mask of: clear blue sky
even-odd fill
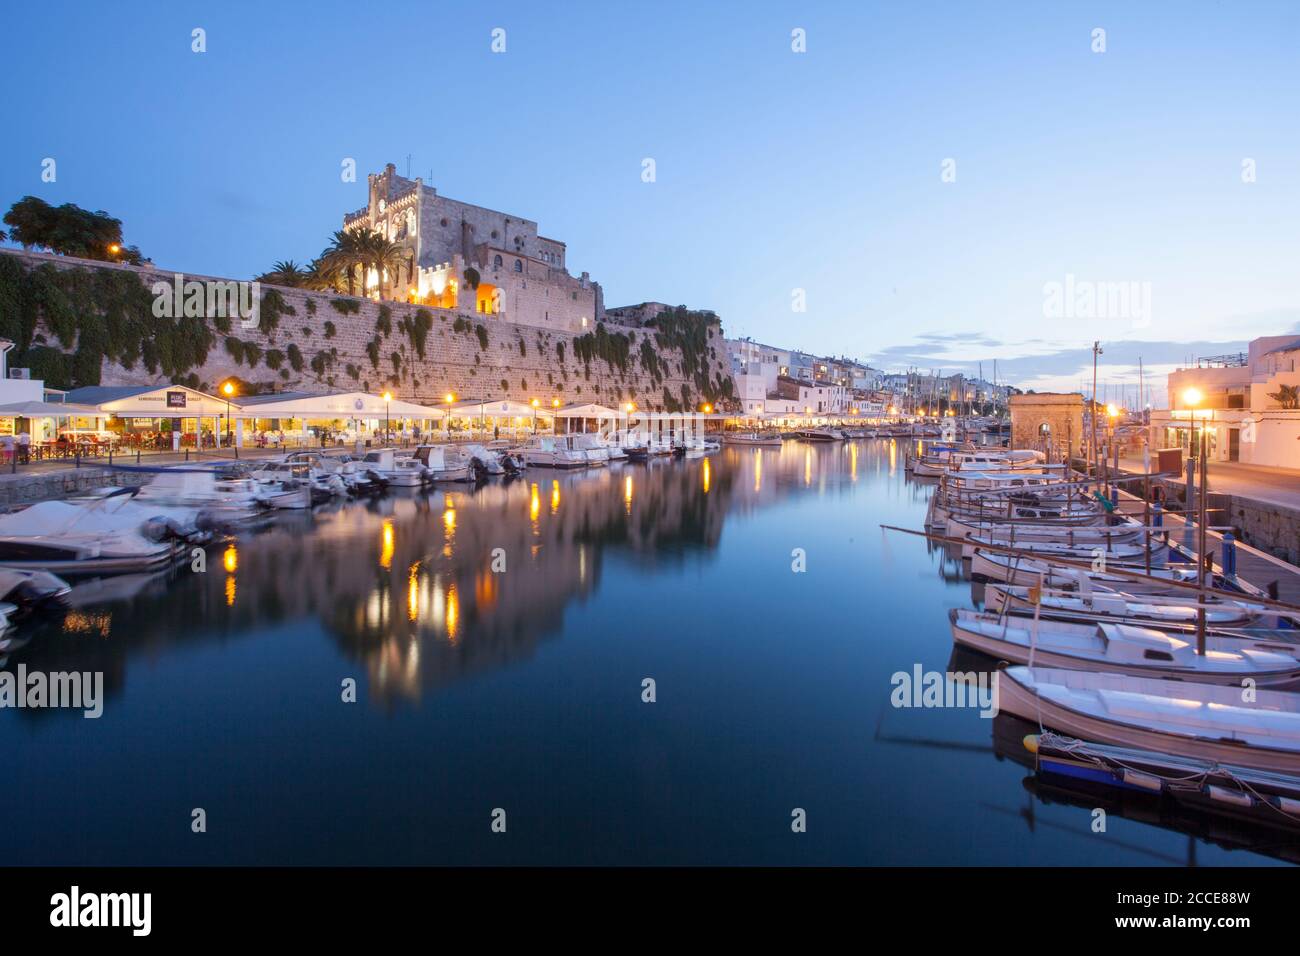
[[[729,333],[820,352],[951,369],[999,357],[1002,377],[1033,386],[1077,386],[1092,338],[1108,343],[1102,378],[1124,379],[1139,354],[1154,367],[1233,346],[1255,335],[1300,331],[1300,4],[1290,3],[404,3],[16,3],[6,10],[0,55],[6,69],[6,146],[0,153],[0,205],[28,194],[109,211],[124,220],[127,238],[165,268],[247,278],[282,258],[309,260],[365,197],[364,174],[390,161],[427,178],[446,195],[523,215],[569,246],[569,266],[602,282],[609,306],[652,299],[718,310]],[[1045,318],[1043,285],[1069,274],[1085,280],[1150,282],[1150,323]],[[342,158],[356,158],[360,182],[340,183]],[[58,160],[58,182],[40,182],[42,158]],[[192,28],[207,30],[207,53],[190,52]],[[492,28],[507,30],[507,53],[490,52]],[[807,30],[807,53],[792,53],[790,31]],[[1242,159],[1256,160],[1258,182],[1241,183]],[[1092,28],[1106,29],[1106,53],[1090,51]],[[657,182],[641,182],[642,158],[656,159]],[[807,313],[791,312],[792,289],[806,289]],[[940,162],[956,159],[956,182],[941,183]]]

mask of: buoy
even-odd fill
[[[1026,750],[1033,754],[1038,754],[1039,736],[1031,734],[1032,735],[1026,735],[1023,739],[1023,744]]]

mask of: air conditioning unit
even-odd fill
[[[9,371],[9,377],[13,379],[31,380],[31,375],[30,368],[11,368]]]

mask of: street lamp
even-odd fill
[[[537,432],[537,411],[540,405],[540,401],[536,398],[533,398],[530,403],[533,409],[533,424],[532,431],[535,436]]]
[[[553,434],[558,434],[558,411],[561,405],[561,400],[557,397],[552,399],[553,416],[552,423],[552,430]],[[585,433],[585,418],[583,421],[583,430]],[[571,430],[571,423],[569,428],[565,430]]]
[[[446,418],[446,430],[448,438],[450,438],[451,422],[451,405],[455,402],[455,393],[449,392],[444,395],[444,399],[448,407]]]
[[[391,434],[389,408],[389,404],[392,399],[392,393],[386,390],[382,395],[386,407],[385,416],[385,443],[391,443]]]
[[[232,381],[228,380],[221,386],[221,390],[226,400],[226,428],[227,446],[230,446],[231,416],[231,398],[235,391],[235,387]]]

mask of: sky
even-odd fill
[[[0,47],[8,81],[5,146],[0,151],[0,207],[29,194],[107,211],[124,221],[125,237],[163,268],[248,279],[280,259],[311,260],[346,213],[366,204],[365,174],[392,162],[452,197],[537,220],[541,234],[566,241],[568,267],[602,283],[607,307],[652,300],[716,310],[728,335],[888,366],[974,372],[1032,389],[1074,389],[1091,376],[1091,342],[1102,341],[1098,378],[1117,393],[1136,384],[1139,358],[1152,377],[1197,357],[1239,351],[1254,336],[1300,332],[1300,3],[982,3],[751,2],[543,3],[129,2],[115,5],[50,1],[8,7]],[[355,159],[358,182],[342,182],[341,162]],[[41,181],[43,159],[56,159],[56,181]],[[206,52],[192,51],[194,28],[205,30]],[[492,52],[493,30],[504,30],[505,52]]]

